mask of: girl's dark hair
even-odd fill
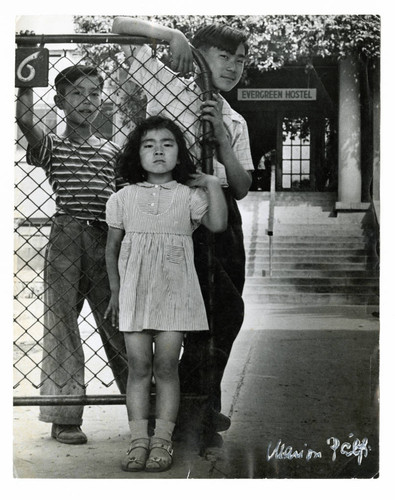
[[[235,54],[237,49],[240,44],[243,44],[246,56],[249,48],[247,41],[248,35],[239,29],[223,24],[212,24],[210,25],[205,25],[197,30],[191,41],[192,45],[197,49],[201,48],[205,49],[213,47]]]
[[[147,180],[147,174],[141,165],[139,152],[142,138],[148,131],[166,129],[170,131],[175,137],[178,148],[178,160],[177,164],[172,172],[174,180],[185,185],[191,174],[196,172],[196,167],[189,152],[182,132],[178,126],[170,119],[160,116],[153,116],[141,121],[128,136],[126,143],[122,150],[116,159],[116,166],[121,176],[127,181],[132,184]]]

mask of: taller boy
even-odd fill
[[[134,18],[120,17],[114,19],[113,32],[163,40],[169,43],[172,60],[171,70],[157,59],[148,45],[132,47],[126,45],[123,49],[130,62],[130,76],[147,93],[147,115],[162,114],[176,121],[183,131],[192,154],[199,165],[201,154],[201,120],[208,120],[212,124],[215,143],[214,174],[220,178],[228,205],[228,226],[225,232],[215,235],[215,283],[213,336],[215,345],[213,392],[207,422],[209,429],[225,430],[231,423],[221,412],[221,380],[235,339],[243,323],[244,307],[242,297],[245,275],[245,257],[241,219],[236,200],[245,198],[251,184],[251,172],[254,168],[251,157],[248,130],[245,120],[233,110],[220,93],[232,90],[241,79],[248,49],[246,34],[226,25],[210,25],[200,28],[192,40],[192,45],[201,52],[209,66],[215,91],[213,99],[202,102],[199,73],[193,81],[187,81],[177,76],[174,71],[184,75],[193,71],[193,57],[191,47],[186,38],[180,31]],[[202,347],[203,336],[190,336],[186,341],[180,366],[181,392],[204,393],[206,389],[203,379],[205,360],[202,355],[205,351]],[[208,300],[207,259],[205,228],[199,228],[194,234],[195,262],[206,305]]]

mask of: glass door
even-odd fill
[[[284,117],[282,120],[281,132],[282,132],[281,158],[281,176],[278,187],[283,190],[309,190],[312,188],[311,181],[311,144],[310,121],[308,117]]]

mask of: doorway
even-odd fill
[[[281,116],[278,122],[278,159],[276,181],[276,189],[282,191],[333,191],[337,189],[336,160],[336,126],[334,120],[321,115],[311,114],[307,115],[294,115],[288,114]]]
[[[310,131],[311,125],[308,117],[283,117],[281,127],[281,171],[280,184],[281,190],[310,190],[312,186],[311,179],[311,135]]]

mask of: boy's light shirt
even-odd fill
[[[201,134],[201,122],[198,117],[200,110],[201,101],[200,97],[201,91],[194,80],[188,81],[180,77],[157,59],[148,45],[132,47],[132,56],[129,72],[134,81],[142,87],[148,98],[147,112],[149,116],[160,114],[174,120],[175,119],[182,129],[190,151],[200,169],[201,148],[198,141]],[[237,158],[245,170],[254,170],[251,155],[247,125],[243,117],[231,108],[228,102],[220,95],[223,103],[222,114],[229,141]],[[214,157],[213,162],[214,173],[220,180],[224,187],[228,186],[225,167]],[[129,46],[125,53],[130,54]]]

